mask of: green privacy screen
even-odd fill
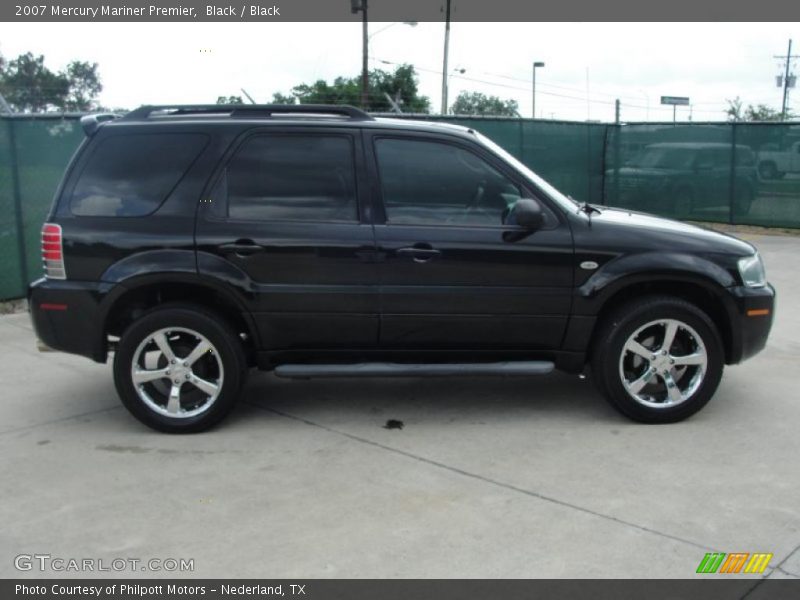
[[[609,127],[605,152],[604,200],[606,204],[650,212],[675,218],[777,227],[800,227],[800,125],[764,124],[738,124],[634,124]]]
[[[450,122],[475,129],[496,142],[557,187],[578,200],[628,208],[681,219],[800,228],[800,125],[707,123],[609,124],[550,121],[525,119],[411,115],[406,118]],[[0,300],[24,296],[26,284],[41,276],[39,241],[41,225],[46,216],[61,175],[84,136],[76,115],[64,116],[17,116],[0,118]]]
[[[24,296],[27,283],[42,276],[40,249],[41,226],[50,208],[55,190],[69,160],[84,136],[77,116],[61,117],[3,117],[0,123],[0,300]]]

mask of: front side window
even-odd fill
[[[502,225],[504,217],[521,197],[520,189],[501,173],[475,154],[463,148],[445,143],[405,139],[382,138],[375,141],[375,147],[381,182],[382,196],[388,223],[400,224]]]
[[[358,217],[357,208],[353,144],[349,137],[316,135],[258,135],[245,140],[227,167],[225,182],[227,193],[228,217],[239,220],[265,220],[356,221]]]
[[[154,133],[148,134],[114,135],[103,140],[94,148],[73,189],[70,200],[70,211],[79,216],[116,216],[127,217],[147,215],[156,210],[171,192],[206,145],[209,138],[203,134]]]

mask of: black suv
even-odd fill
[[[697,412],[715,393],[725,364],[735,364],[763,349],[773,320],[774,290],[766,281],[762,261],[752,245],[726,235],[645,214],[579,203],[563,195],[501,148],[472,129],[445,124],[374,118],[355,108],[338,106],[250,106],[145,106],[120,118],[92,115],[81,121],[88,136],[69,165],[42,233],[45,277],[30,285],[29,296],[33,324],[43,345],[103,362],[114,351],[114,381],[125,406],[146,425],[168,432],[200,431],[218,422],[234,405],[250,366],[284,377],[433,376],[470,374],[527,376],[559,369],[580,374],[588,364],[601,393],[622,413],[641,422],[674,422]]]

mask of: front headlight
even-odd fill
[[[738,260],[738,269],[741,276],[742,280],[747,287],[754,288],[764,287],[766,284],[766,278],[764,265],[759,254],[755,253],[754,255],[742,258]]]

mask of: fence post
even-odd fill
[[[15,215],[15,223],[18,247],[18,259],[20,268],[21,282],[21,293],[24,297],[29,282],[28,278],[27,259],[24,234],[24,226],[22,212],[17,145],[14,123],[14,119],[5,119],[8,127],[9,135],[9,146],[10,166],[12,181],[12,191]]]
[[[734,224],[734,215],[736,175],[737,130],[737,125],[735,122],[731,124],[731,132],[732,144],[731,159],[729,181],[729,201],[728,214],[729,224]]]
[[[613,190],[613,199],[614,205],[619,206],[619,181],[620,159],[620,150],[621,124],[614,124],[612,129],[614,137],[613,141],[614,161]]]

